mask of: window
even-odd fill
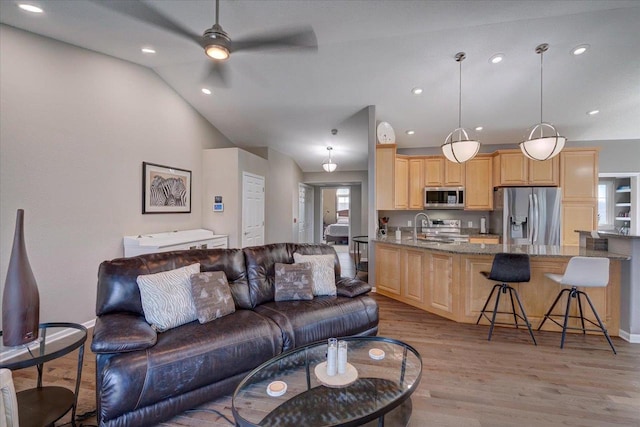
[[[614,179],[600,179],[598,185],[598,229],[605,230],[609,230],[614,229]]]
[[[350,200],[349,188],[341,188],[336,190],[337,205],[337,209],[338,211],[349,210]]]

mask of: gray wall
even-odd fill
[[[25,208],[25,233],[28,255],[39,286],[42,322],[53,321],[85,322],[95,317],[96,274],[100,261],[123,256],[122,239],[124,235],[196,228],[201,227],[201,160],[203,148],[233,146],[228,140],[172,90],[150,69],[2,25],[0,29],[0,196],[0,280],[4,283],[13,236],[16,209]],[[192,171],[192,214],[141,215],[142,161],[174,166]]]
[[[290,242],[298,242],[298,222],[293,220],[299,218],[299,189],[298,184],[303,181],[303,173],[295,161],[289,157],[275,150],[268,148],[268,167],[266,189],[266,212],[265,216],[266,226],[265,243]]]

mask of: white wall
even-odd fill
[[[122,235],[197,228],[202,225],[201,204],[201,149],[234,145],[171,89],[150,69],[2,25],[0,29],[0,265],[0,278],[3,286],[9,259],[17,208],[25,208],[25,235],[28,254],[39,288],[41,303],[40,321],[87,322],[95,317],[96,276],[99,263],[122,255]],[[142,161],[178,167],[192,171],[192,214],[141,215]]]
[[[289,157],[275,150],[268,148],[268,167],[266,189],[266,210],[265,221],[267,225],[265,243],[292,242],[297,242],[299,238],[298,233],[299,203],[299,189],[298,185],[302,180],[303,174],[298,165]]]

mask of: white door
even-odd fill
[[[313,243],[313,200],[314,188],[300,183],[299,184],[299,196],[298,219],[298,243]]]
[[[255,246],[263,245],[265,232],[264,218],[265,204],[265,181],[264,177],[243,172],[243,188],[242,207],[243,211],[242,220],[242,247]]]

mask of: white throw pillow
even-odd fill
[[[310,263],[312,268],[313,286],[313,296],[330,295],[335,296],[337,292],[335,280],[335,274],[334,265],[335,255],[331,254],[313,255],[304,255],[297,253],[293,254],[295,263]]]
[[[154,327],[157,331],[162,332],[193,321],[197,319],[197,315],[191,292],[190,276],[200,272],[200,264],[196,263],[185,267],[159,273],[138,276],[137,281],[141,295],[141,299],[146,321]]]

